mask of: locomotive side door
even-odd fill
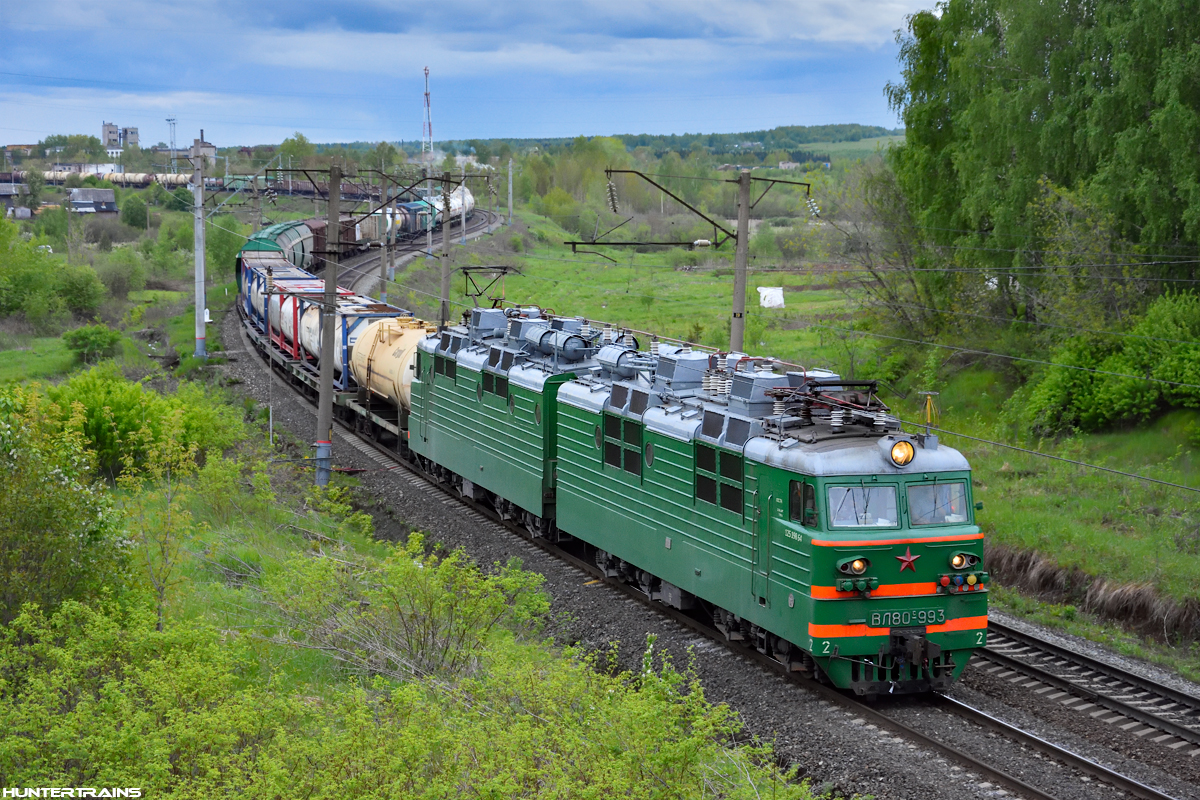
[[[770,568],[770,521],[773,496],[763,488],[756,474],[756,465],[748,462],[746,466],[745,487],[748,493],[747,501],[751,525],[752,562],[751,567],[751,590],[760,605],[767,605]]]
[[[433,360],[436,356],[418,351],[416,355],[417,378],[425,384],[418,400],[418,433],[422,441],[427,441],[427,424],[431,398],[434,387],[434,377]]]

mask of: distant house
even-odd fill
[[[795,170],[800,168],[801,164],[797,162],[788,161],[784,161],[778,163],[778,168],[782,170]]]
[[[6,146],[6,151],[11,155],[15,155],[32,156],[34,152],[37,148],[36,145],[11,144]]]
[[[4,183],[0,185],[0,205],[7,211],[13,209],[17,204],[21,195],[27,194],[28,188],[25,184],[13,183]]]
[[[82,214],[95,214],[103,216],[113,216],[117,214],[118,210],[113,189],[78,188],[72,189],[70,199],[71,211]]]

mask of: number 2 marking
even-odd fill
[[[831,642],[827,640],[823,642],[823,647],[822,654],[830,654]]]
[[[980,646],[984,645],[984,641],[985,633],[983,632],[977,632],[976,645],[980,645]]]

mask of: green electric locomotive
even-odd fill
[[[537,309],[474,309],[466,323],[428,336],[417,344],[406,427],[407,451],[430,471],[540,536],[577,539],[587,544],[605,574],[629,581],[663,604],[705,611],[729,639],[746,641],[790,666],[864,695],[944,690],[960,675],[973,649],[986,644],[988,574],[982,570],[983,535],[974,523],[970,467],[962,454],[940,443],[935,435],[904,433],[869,381],[849,381],[828,372],[784,368],[773,361],[652,341],[645,350],[630,333],[595,328],[582,319],[545,316]]]

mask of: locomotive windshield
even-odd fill
[[[910,523],[914,526],[966,523],[968,518],[966,487],[964,482],[941,483],[909,486],[907,490]]]
[[[828,495],[831,523],[833,527],[895,527],[898,523],[897,498],[896,488],[892,486],[833,486],[828,488]]]

